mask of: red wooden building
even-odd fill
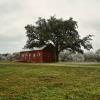
[[[25,62],[33,62],[37,63],[50,62],[55,62],[56,57],[55,59],[56,55],[55,57],[55,50],[53,45],[51,44],[49,44],[49,45],[38,48],[31,49],[29,50],[25,50],[20,52],[20,61]]]

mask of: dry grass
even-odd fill
[[[81,64],[77,63],[66,63],[48,64],[32,64],[19,63],[1,62],[0,65],[0,100],[100,100],[100,66],[99,62],[97,65],[96,63],[92,64],[85,63]]]

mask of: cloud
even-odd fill
[[[98,0],[0,0],[0,39],[0,48],[1,46],[0,52],[12,52],[20,50],[25,45],[26,37],[25,31],[24,27],[28,24],[33,24],[37,19],[39,17],[50,18],[48,17],[55,14],[58,17],[66,18],[73,17],[78,23],[79,28],[78,29],[81,36],[86,36],[87,34],[91,34],[95,35],[93,42],[94,49],[98,49],[99,47],[100,39],[100,30],[99,25],[100,27],[100,21],[99,23],[100,16],[99,12],[100,6],[99,7],[100,1]]]

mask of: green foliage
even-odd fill
[[[32,64],[16,63],[12,63],[6,62],[8,63],[0,63],[0,100],[100,100],[100,64],[92,64],[84,63],[86,64],[72,63],[64,63],[46,64]]]
[[[27,36],[28,38],[25,48],[30,48],[42,46],[48,44],[46,43],[50,40],[54,43],[55,47],[55,48],[57,59],[59,54],[62,50],[66,49],[69,49],[74,52],[78,52],[83,53],[83,50],[81,48],[83,45],[84,49],[90,50],[92,47],[92,46],[90,42],[92,35],[89,35],[85,37],[82,38],[84,39],[81,39],[79,34],[77,30],[77,26],[78,28],[77,22],[72,19],[74,18],[69,18],[68,20],[64,20],[61,18],[57,19],[55,16],[51,16],[49,19],[39,18],[36,23],[35,25],[28,25],[25,27]]]

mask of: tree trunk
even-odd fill
[[[58,47],[58,41],[57,39],[55,46],[56,44],[55,48],[56,58],[56,62],[60,61],[59,60],[59,56]]]
[[[60,53],[56,52],[56,62],[60,61],[59,60],[59,54]]]

